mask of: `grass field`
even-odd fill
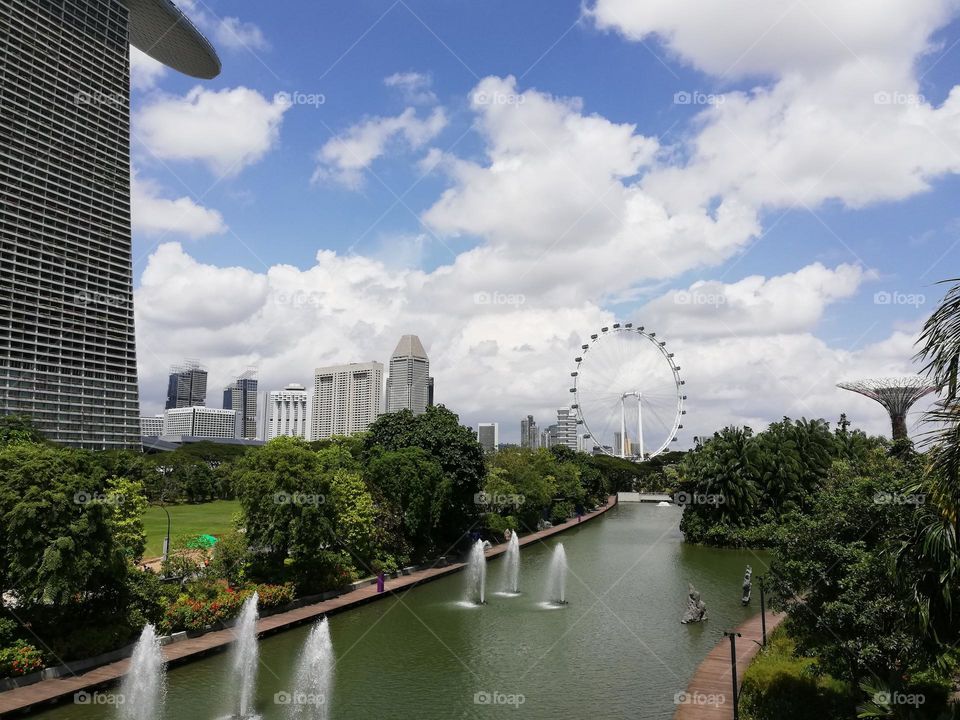
[[[175,505],[167,506],[171,521],[171,538],[173,542],[180,536],[205,534],[218,535],[230,529],[232,518],[241,509],[237,500],[220,500],[207,503]],[[167,516],[160,507],[150,506],[143,517],[147,539],[147,547],[144,557],[148,558],[160,556],[167,529]]]

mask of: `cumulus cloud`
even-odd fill
[[[154,87],[159,80],[165,73],[166,69],[164,65],[150,57],[135,47],[130,46],[130,79],[131,87],[136,90],[148,90]]]
[[[184,96],[163,96],[149,103],[134,115],[134,137],[141,141],[150,154],[164,160],[188,161],[193,160],[202,162],[218,175],[235,176],[245,167],[259,161],[277,142],[284,114],[291,106],[280,97],[267,99],[257,91],[243,87],[213,91],[197,85]]]
[[[362,187],[364,171],[377,159],[386,153],[389,143],[397,138],[402,138],[410,149],[416,150],[437,136],[447,124],[446,112],[441,108],[436,108],[422,120],[412,106],[396,116],[375,117],[353,126],[342,134],[329,140],[317,154],[318,166],[313,177],[314,181],[330,178],[351,189]]]
[[[431,89],[432,79],[430,75],[411,71],[409,72],[395,73],[385,78],[383,83],[388,87],[395,88],[401,91],[406,102],[414,104],[432,104],[438,99]]]
[[[234,50],[242,49],[253,50],[265,50],[269,48],[269,44],[260,28],[253,23],[243,21],[235,17],[225,17],[216,22],[213,33],[216,46]]]
[[[222,216],[218,211],[203,206],[188,197],[170,198],[162,197],[160,189],[154,182],[138,177],[135,171],[131,177],[131,213],[133,230],[151,235],[164,234],[184,235],[194,239],[225,232],[227,227]]]

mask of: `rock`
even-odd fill
[[[690,583],[688,593],[688,600],[686,610],[681,620],[681,624],[686,624],[700,622],[706,620],[707,608],[705,603],[701,600],[699,592]]]

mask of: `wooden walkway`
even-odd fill
[[[700,664],[689,684],[684,697],[674,715],[674,720],[733,720],[733,700],[730,640],[724,636]],[[738,691],[745,671],[757,653],[762,636],[761,619],[759,613],[735,629],[743,636],[736,639]],[[768,636],[783,620],[785,615],[767,611],[766,626]]]
[[[344,611],[459,571],[464,567],[465,563],[452,563],[442,567],[433,567],[386,580],[384,593],[377,593],[375,582],[335,598],[262,618],[258,621],[257,632],[262,637],[312,621],[319,617]],[[16,713],[26,712],[38,705],[64,702],[80,691],[101,688],[117,682],[127,671],[129,657],[80,674],[56,679],[44,680],[34,684],[0,693],[0,718]],[[163,646],[164,659],[171,667],[223,649],[236,639],[232,629],[223,629]],[[548,529],[521,537],[519,543],[521,547],[535,543],[599,516],[616,506],[616,496],[610,496],[606,505],[597,510]],[[486,552],[487,558],[493,558],[505,553],[508,546],[504,543],[493,547]]]

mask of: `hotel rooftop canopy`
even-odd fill
[[[213,47],[177,7],[168,0],[120,0],[129,12],[129,41],[134,46],[156,60],[178,71],[193,77],[208,79],[218,76],[222,66]]]

